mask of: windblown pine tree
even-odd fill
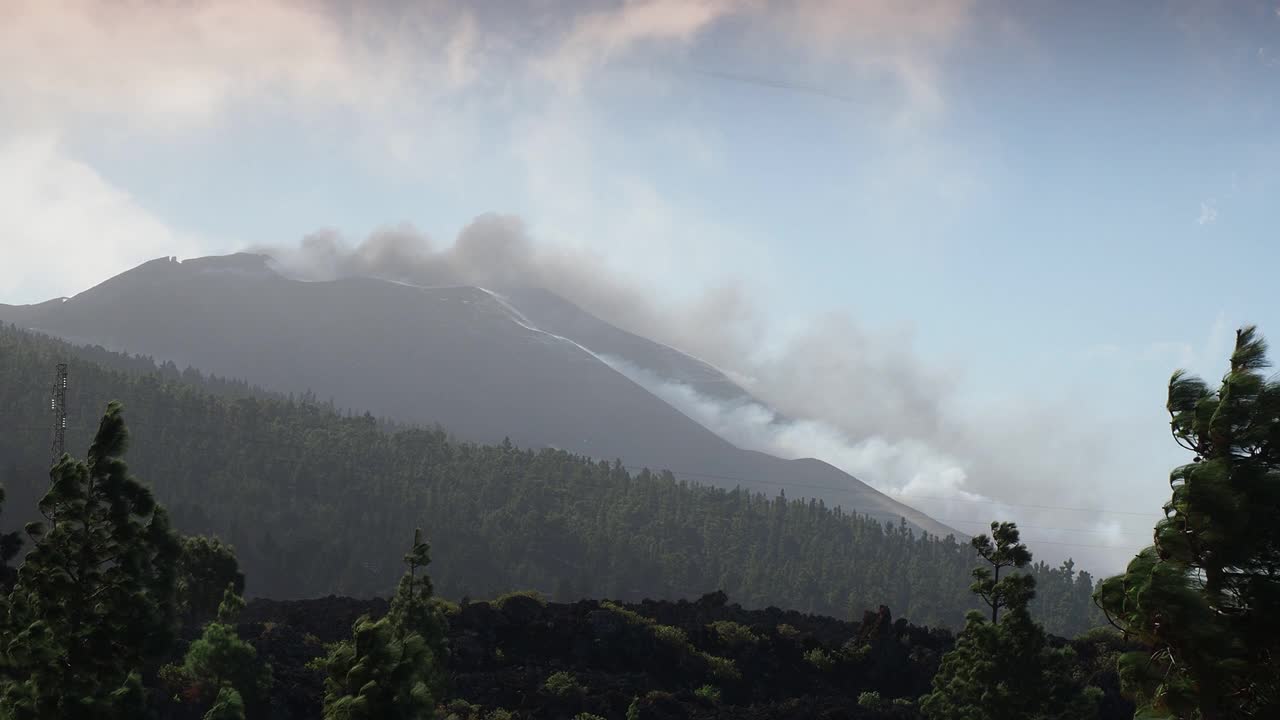
[[[1253,326],[1238,331],[1229,371],[1216,391],[1180,370],[1169,382],[1168,403],[1174,440],[1194,455],[1191,462],[1170,473],[1171,498],[1164,506],[1166,517],[1155,526],[1154,545],[1140,552],[1123,574],[1100,583],[1095,598],[1117,625],[1153,649],[1149,652],[1130,653],[1121,660],[1121,674],[1127,689],[1135,694],[1146,718],[1214,719],[1280,717],[1280,385],[1261,374],[1268,365],[1265,343]]]
[[[175,612],[175,568],[180,547],[163,508],[156,503],[150,490],[130,474],[122,457],[129,443],[120,403],[110,403],[84,462],[64,455],[51,470],[52,483],[38,507],[46,521],[27,525],[32,547],[18,573],[7,604],[0,717],[43,719],[138,717],[142,700],[140,673],[144,662],[166,651],[173,636]]]
[[[1018,601],[1014,594],[1024,592],[1023,585],[1026,581],[1007,576],[1002,580],[999,573],[1006,568],[1023,568],[1031,561],[1031,554],[1019,540],[1019,533],[1015,524],[1006,522],[1000,523],[992,522],[991,526],[992,536],[980,535],[972,539],[971,543],[978,555],[993,567],[989,572],[984,566],[973,570],[974,584],[970,587],[991,609],[993,623],[997,622],[1000,609]]]
[[[404,558],[410,569],[403,577],[387,615],[376,621],[361,616],[353,626],[353,639],[337,643],[316,665],[325,671],[324,720],[430,720],[444,685],[444,650],[445,622],[442,614],[432,601],[430,581],[424,570],[429,561],[429,548],[416,530],[412,549]]]
[[[971,590],[982,598],[992,610],[992,621],[987,621],[979,611],[970,611],[965,628],[957,637],[955,648],[944,656],[933,682],[934,691],[922,698],[921,708],[926,717],[942,720],[1084,720],[1095,716],[1100,690],[1084,687],[1070,675],[1074,659],[1070,648],[1056,649],[1050,646],[1044,628],[1033,621],[1027,607],[1035,594],[1036,579],[1028,574],[1011,572],[1000,578],[1002,568],[1019,569],[1029,564],[1032,555],[1020,541],[1015,523],[991,523],[992,537],[980,535],[970,541],[981,557],[993,566],[992,572],[983,567],[974,569]]]

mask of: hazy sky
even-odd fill
[[[904,0],[796,0],[358,4],[279,1],[115,3],[0,0],[0,302],[30,302],[76,292],[146,259],[288,244],[326,227],[354,238],[407,223],[444,245],[481,212],[518,214],[538,250],[590,258],[676,314],[729,291],[748,308],[717,317],[761,355],[730,369],[772,377],[772,394],[846,430],[883,422],[886,447],[927,446],[960,474],[928,486],[951,497],[1002,499],[1036,536],[1110,571],[1142,542],[1181,454],[1168,438],[1162,386],[1175,366],[1220,376],[1234,327],[1251,321],[1280,338],[1274,233],[1280,193],[1280,6],[1273,2],[939,2]],[[937,426],[914,433],[891,399],[923,378],[938,388]],[[860,381],[834,389],[811,381],[846,366],[802,362],[841,342],[856,349]],[[902,498],[970,532],[990,506],[945,503],[904,493]],[[900,491],[911,479],[870,478]]]

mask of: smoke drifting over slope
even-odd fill
[[[490,214],[478,217],[461,231],[452,245],[442,246],[411,225],[379,230],[354,245],[333,231],[320,231],[304,237],[297,247],[267,247],[255,249],[275,257],[284,272],[305,279],[330,279],[352,275],[365,275],[425,285],[460,284],[499,288],[538,287],[548,289],[617,326],[695,354],[717,363],[721,357],[730,357],[760,336],[759,320],[740,287],[715,288],[693,304],[677,308],[658,308],[643,287],[608,270],[603,258],[587,254],[539,247],[531,240],[520,217]],[[678,310],[679,321],[668,320],[668,310]]]
[[[971,407],[960,402],[958,374],[925,366],[913,353],[908,335],[869,331],[848,315],[834,312],[811,323],[805,332],[781,340],[757,302],[768,302],[741,286],[716,287],[690,303],[661,304],[637,281],[609,270],[604,258],[536,245],[517,216],[484,215],[465,227],[451,245],[438,244],[411,226],[383,229],[352,245],[333,231],[316,232],[293,248],[257,248],[273,256],[284,273],[312,281],[358,274],[424,285],[475,285],[497,289],[546,288],[616,326],[682,350],[717,366],[762,402],[727,403],[608,355],[601,359],[701,424],[739,446],[789,458],[820,458],[961,530],[976,533],[992,518],[1022,521],[1041,558],[1051,561],[1072,555],[1090,568],[1114,570],[1140,542],[1096,513],[1069,512],[1049,507],[1094,508],[1102,496],[1094,478],[1110,451],[1109,437],[1069,427],[1062,409],[1043,407]],[[1127,531],[1143,530],[1146,521],[1132,518]]]

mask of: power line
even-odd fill
[[[822,97],[842,102],[856,104],[860,102],[857,98],[837,93],[819,86],[779,79],[735,73],[711,69],[699,68],[688,68],[688,72],[706,77],[743,84],[779,90],[803,93]]]
[[[1056,510],[1078,512],[1119,514],[1151,518],[1154,514],[1130,511],[1109,510],[1096,508],[1078,508],[1058,506],[1012,503],[994,500],[986,500],[907,494],[903,493],[898,496],[950,502],[964,502],[1003,505],[1013,507]]]
[[[1132,533],[1134,532],[1121,532],[1111,533],[1107,531],[1066,528],[1054,528],[1038,526],[1025,525],[1018,523],[1018,528],[1034,529],[1055,532],[1064,532],[1107,535],[1113,534],[1133,536],[1148,536],[1151,532]],[[973,524],[987,526],[990,524],[984,521],[952,519],[948,519],[946,522]]]

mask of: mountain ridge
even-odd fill
[[[71,341],[148,354],[283,392],[319,391],[339,404],[409,423],[439,423],[467,441],[494,442],[507,438],[525,447],[553,447],[604,460],[620,459],[629,466],[661,468],[723,486],[741,484],[756,491],[783,490],[793,497],[817,498],[853,511],[906,520],[913,527],[938,535],[961,534],[818,459],[788,460],[734,446],[599,360],[596,350],[558,331],[576,322],[592,342],[642,349],[641,363],[696,369],[702,389],[736,397],[749,395],[709,365],[614,327],[544,290],[541,303],[528,301],[533,291],[504,292],[471,286],[418,286],[362,276],[310,282],[288,278],[273,269],[268,255],[243,253],[178,261],[170,256],[149,261],[68,298],[27,306],[0,305],[0,319]],[[522,296],[533,312],[519,307]]]

